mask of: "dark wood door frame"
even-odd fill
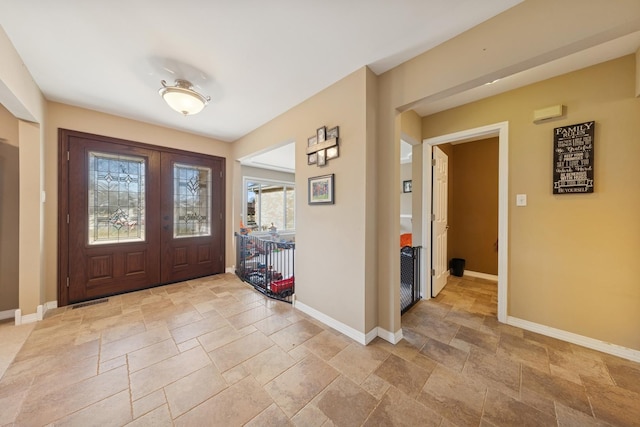
[[[163,153],[167,153],[179,155],[194,156],[213,159],[221,163],[221,174],[222,184],[220,189],[221,193],[221,199],[226,203],[225,186],[225,159],[220,157],[197,153],[115,138],[60,128],[58,132],[58,269],[57,273],[58,291],[58,306],[65,306],[70,303],[67,289],[69,285],[69,203],[70,199],[69,190],[69,156],[68,151],[70,138],[82,138],[158,151]],[[221,243],[222,265],[224,271],[225,261],[225,232],[220,233]],[[221,221],[225,225],[225,209],[221,208]]]

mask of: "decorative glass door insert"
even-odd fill
[[[145,241],[145,182],[146,160],[142,157],[110,154],[90,151],[88,155],[89,184],[88,189],[88,245],[94,245]]]
[[[211,185],[212,173],[211,168],[191,165],[177,164],[173,165],[174,189],[174,218],[173,237],[178,238],[211,236]]]

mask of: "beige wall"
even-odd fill
[[[296,141],[296,166],[295,181],[297,190],[296,205],[296,300],[360,332],[366,332],[365,293],[367,267],[365,260],[368,252],[365,208],[371,184],[366,181],[368,157],[367,113],[366,109],[368,69],[362,68],[343,79],[234,143],[233,158],[238,159],[285,141]],[[326,166],[307,165],[306,149],[307,139],[321,126],[340,126],[340,157],[328,161]],[[335,174],[335,205],[308,206],[308,178],[326,174]],[[241,173],[238,161],[234,163],[234,229],[238,230],[238,222],[241,209]]]
[[[392,69],[378,77],[378,192],[378,213],[379,243],[378,260],[379,304],[378,317],[380,326],[389,331],[400,331],[399,289],[396,285],[399,274],[399,260],[390,251],[399,232],[399,195],[395,187],[399,173],[399,142],[401,133],[400,112],[410,109],[417,104],[445,98],[468,89],[478,87],[495,79],[513,74],[615,38],[640,30],[640,3],[635,0],[589,1],[588,8],[582,0],[538,0],[524,2],[448,41]],[[494,122],[482,122],[482,126]]]
[[[400,168],[400,178],[398,186],[398,190],[400,193],[400,233],[412,233],[412,218],[401,217],[407,215],[412,216],[412,205],[413,189],[411,193],[404,193],[403,188],[403,182],[407,180],[413,180],[412,163],[403,163]]]
[[[379,152],[378,153],[376,142],[378,138],[378,118],[377,109],[379,101],[377,87],[379,78],[367,67],[365,73],[366,99],[366,134],[361,151],[365,151],[365,186],[366,192],[363,216],[365,221],[364,242],[365,262],[364,266],[365,296],[365,331],[374,332],[379,325],[378,308],[379,301],[378,296],[379,283],[376,264],[379,241],[378,237],[379,233],[378,210],[377,211],[379,195],[376,181],[379,173],[377,169]]]
[[[272,180],[284,182],[295,182],[295,173],[290,173],[259,168],[246,166],[241,166],[241,172],[242,176]]]
[[[227,235],[227,265],[232,258],[231,237],[239,219],[241,171],[233,160],[270,146],[296,140],[297,188],[306,188],[308,177],[328,173],[336,173],[336,206],[308,206],[305,198],[297,198],[299,254],[297,268],[299,300],[363,333],[377,326],[391,334],[400,331],[398,244],[400,201],[397,185],[400,174],[399,147],[403,126],[399,112],[409,110],[416,103],[440,99],[640,29],[640,3],[636,0],[593,0],[587,6],[583,0],[541,0],[524,2],[378,77],[363,67],[230,146],[209,139],[58,104],[48,105],[53,111],[47,116],[46,104],[5,34],[0,32],[0,101],[14,116],[37,123],[19,122],[19,141],[21,161],[20,192],[21,220],[19,253],[33,256],[20,258],[20,305],[27,313],[46,300],[42,286],[47,278],[46,301],[55,298],[57,143],[56,127],[62,127],[219,155],[232,154],[227,163]],[[639,251],[630,237],[637,236],[637,188],[628,190],[634,170],[629,159],[639,154],[633,145],[622,155],[604,143],[627,144],[637,132],[638,104],[628,83],[628,63],[623,70],[606,70],[594,80],[603,82],[597,86],[591,80],[533,93],[526,88],[516,96],[504,98],[499,109],[488,99],[482,109],[470,105],[473,115],[451,112],[458,120],[432,124],[426,137],[509,119],[512,131],[520,137],[509,157],[510,170],[509,201],[518,191],[530,194],[530,207],[518,210],[510,205],[509,315],[639,349],[638,336],[630,330],[639,323],[638,290],[632,287],[635,256]],[[550,173],[537,175],[550,161],[548,124],[536,126],[529,124],[531,110],[560,102],[568,104],[571,122],[597,120],[596,194],[548,198]],[[322,169],[307,165],[304,151],[306,140],[319,125],[341,125],[341,156]],[[554,223],[532,235],[542,206],[550,212],[579,212],[576,221],[586,233],[579,235]],[[575,260],[580,256],[596,261],[580,271]],[[46,217],[39,197],[41,188],[47,189]],[[542,287],[531,272],[551,279]],[[557,262],[575,249],[560,269]],[[607,224],[602,231],[594,230],[593,224]],[[587,271],[595,274],[586,281],[582,280]],[[32,254],[44,254],[46,263]],[[617,94],[623,83],[625,95]]]
[[[226,264],[231,265],[235,256],[231,234],[231,163],[230,158],[231,144],[200,136],[107,114],[58,103],[50,102],[48,108],[45,154],[45,187],[47,198],[45,217],[46,302],[57,300],[57,204],[58,158],[58,129],[62,128],[85,132],[160,146],[173,148],[227,158],[226,167],[226,198],[227,202],[226,221]]]
[[[412,234],[412,242],[413,246],[420,246],[422,237],[422,224],[421,222],[422,214],[422,132],[421,117],[412,110],[401,113],[401,135],[402,139],[409,143],[413,144],[411,168],[411,177],[402,179],[412,179],[412,193],[410,193],[410,204],[411,208],[410,212],[405,212],[412,215],[410,227]],[[403,199],[408,199],[401,189],[401,214],[405,213],[403,206]],[[401,231],[403,226],[407,220],[401,220]],[[401,169],[401,176],[405,176],[403,171]]]
[[[640,100],[634,97],[635,79],[635,58],[631,55],[425,118],[423,130],[426,136],[436,136],[500,121],[509,121],[509,288],[508,311],[511,316],[638,350],[640,346],[640,288],[637,284],[640,270],[637,257],[640,252],[640,196],[636,162],[640,155],[637,137],[640,132]],[[553,128],[595,120],[595,190],[594,194],[552,195],[552,160]],[[542,124],[532,124],[532,110],[560,103],[567,107],[566,118]],[[515,207],[515,195],[523,193],[528,196],[528,207]]]
[[[44,123],[46,111],[46,103],[40,91],[5,32],[0,27],[0,99],[0,103],[18,119],[18,139],[20,170],[19,189],[20,198],[19,253],[19,306],[23,314],[34,314],[38,305],[44,302],[44,263],[43,250],[44,204],[41,200],[41,191],[43,187],[43,176],[42,161],[44,145]]]
[[[0,312],[7,310],[19,308],[19,250],[19,236],[18,232],[19,216],[19,175],[18,120],[0,104]]]
[[[451,172],[449,176],[449,201],[450,201],[448,246],[451,256],[447,259],[462,258],[466,260],[466,270],[494,275],[498,275],[498,254],[496,245],[498,237],[498,137],[495,138],[453,145]]]

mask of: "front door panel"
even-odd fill
[[[225,265],[224,254],[224,169],[225,159],[77,132],[60,130],[60,160],[59,229],[60,253],[59,304],[63,305],[188,279],[224,272]]]
[[[162,283],[168,283],[186,279],[190,277],[209,275],[224,272],[224,243],[223,230],[224,220],[222,200],[224,200],[223,163],[215,159],[206,159],[185,155],[162,153],[162,160],[162,253]]]
[[[69,226],[69,303],[145,287],[160,283],[160,258],[158,228],[158,215],[149,214],[159,208],[159,179],[149,172],[158,168],[160,159],[159,153],[141,148],[124,146],[86,139],[74,139],[70,141],[69,160]]]

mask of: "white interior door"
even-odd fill
[[[449,273],[447,262],[448,214],[448,158],[446,154],[435,145],[433,148],[433,163],[432,222],[432,267],[434,271],[432,275],[432,297],[436,297],[446,284]]]

